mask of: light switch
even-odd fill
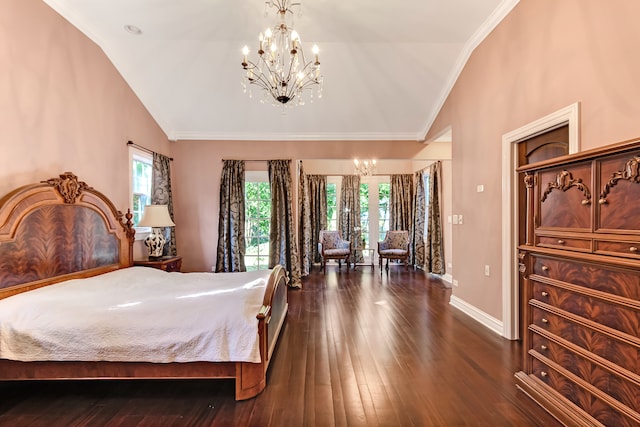
[[[463,217],[462,215],[458,215],[458,224],[463,224]]]
[[[458,224],[458,215],[453,215],[452,218],[453,224],[456,225]]]
[[[484,185],[480,184],[478,185],[477,186],[477,192],[479,193],[484,192]]]

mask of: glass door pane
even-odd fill
[[[390,200],[390,183],[378,183],[378,193],[379,225],[379,236],[380,240],[384,239],[386,233],[389,229],[389,220],[390,212],[389,208]]]

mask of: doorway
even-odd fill
[[[569,154],[569,124],[565,123],[553,128],[548,129],[516,142],[517,159],[516,166],[518,167],[531,164]],[[526,188],[524,178],[524,173],[517,173],[518,214],[516,215],[518,226],[518,245],[526,244],[526,211],[527,207]],[[525,332],[526,324],[521,315],[524,311],[525,303],[520,297],[518,311],[518,327],[519,337],[523,336]],[[522,295],[524,284],[524,278],[519,273],[518,278],[518,294]]]
[[[523,208],[519,203],[522,191],[518,184],[519,178],[516,169],[519,165],[521,150],[525,159],[528,163],[533,163],[546,156],[555,157],[554,151],[563,149],[542,138],[536,143],[534,138],[565,126],[568,137],[568,153],[576,153],[579,149],[579,103],[575,103],[502,136],[502,180],[503,184],[502,201],[502,301],[503,338],[511,339],[520,339],[520,309],[518,260],[517,255],[521,237],[519,216]],[[531,144],[525,144],[522,149],[519,143],[528,140],[532,140]]]

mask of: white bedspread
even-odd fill
[[[261,307],[264,291],[271,270],[242,273],[171,273],[143,267],[131,267],[87,279],[71,280],[13,296],[0,301],[0,358],[23,361],[55,360],[76,361],[135,361],[160,363],[202,361],[229,361],[260,362],[256,315]]]

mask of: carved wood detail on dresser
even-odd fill
[[[524,172],[528,202],[526,217],[527,243],[519,247],[519,270],[524,279],[523,300],[523,320],[528,326],[523,342],[523,370],[515,374],[517,386],[567,426],[640,426],[640,140],[633,140],[521,167],[517,171]]]

